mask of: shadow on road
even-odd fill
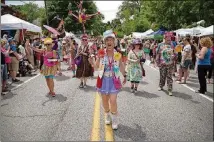
[[[196,104],[199,104],[200,102],[192,100],[192,96],[184,93],[177,92],[173,92],[173,96],[171,97],[176,97],[180,98],[184,100],[188,100]],[[168,96],[168,91],[164,90],[162,91],[165,92]]]
[[[137,96],[142,97],[149,99],[161,97],[155,94],[144,91],[139,91],[133,95]]]
[[[85,89],[82,88],[81,90],[83,90],[85,92],[94,92],[95,94],[96,90],[95,86],[87,86],[87,88]]]
[[[199,88],[200,85],[198,84],[191,83],[187,83],[187,86],[197,88]]]
[[[45,96],[50,99],[42,103],[42,104],[44,107],[46,103],[52,101],[57,100],[59,102],[65,102],[67,99],[68,98],[60,94],[56,94],[56,95],[57,96],[53,97],[48,94]]]
[[[56,81],[64,81],[70,79],[71,77],[63,75],[61,76],[56,76],[55,80],[56,78]]]
[[[196,79],[198,80],[198,77],[194,76],[189,75],[191,76],[188,78],[193,79],[197,80]]]
[[[142,97],[150,99],[150,98],[154,98],[161,97],[155,94],[144,91],[137,90],[139,91],[133,95],[137,96]],[[123,87],[122,90],[123,91],[131,93],[130,91],[130,87]]]
[[[141,81],[140,84],[147,85],[149,83],[145,81]]]
[[[13,98],[15,95],[18,95],[11,92],[8,92],[8,93],[2,96],[2,100],[5,100]]]
[[[135,123],[136,128],[132,128],[124,125],[123,124],[119,124],[119,129],[113,133],[115,134],[115,135],[123,139],[124,140],[139,141],[145,141],[146,137],[146,134],[142,131],[142,127],[140,125],[136,124]]]

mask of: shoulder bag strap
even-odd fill
[[[141,62],[139,62],[139,63],[143,72],[144,69],[143,66]],[[134,50],[131,51],[134,53],[137,58],[137,59],[141,60],[140,59],[134,51]]]

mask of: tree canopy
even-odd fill
[[[23,5],[14,5],[10,6],[13,7],[11,8],[20,12],[27,17],[26,18],[25,20],[29,21],[28,22],[37,24],[38,26],[42,26],[41,24],[44,19],[46,19],[45,10],[45,8],[41,7],[40,7],[36,4],[32,2],[28,2],[30,3],[26,3]],[[35,21],[37,20],[38,22]]]
[[[168,0],[164,1],[144,0],[139,0],[133,1],[129,0],[123,2],[118,11],[117,16],[112,22],[108,22],[109,27],[113,27],[116,32],[120,33],[120,36],[127,35],[131,34],[131,32],[143,32],[151,28],[151,29],[156,30],[160,28],[160,27],[164,27],[169,30],[175,30],[180,28],[184,28],[196,26],[196,22],[201,20],[205,20],[205,24],[202,26],[211,26],[214,22],[214,2],[212,1],[201,0],[181,1],[172,1]]]

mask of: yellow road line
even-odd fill
[[[91,135],[91,141],[100,141],[100,97],[98,93],[97,94],[96,92],[95,97],[94,111],[93,118],[92,132]]]
[[[106,125],[104,122],[105,128],[105,141],[114,141],[113,132],[112,126],[110,125]],[[106,115],[105,118],[106,120]]]

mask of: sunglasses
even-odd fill
[[[45,46],[51,46],[53,44],[45,44]]]

